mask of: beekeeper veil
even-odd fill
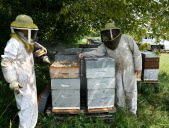
[[[105,28],[101,30],[101,37],[102,41],[106,46],[107,47],[113,50],[115,50],[117,47],[119,43],[121,37],[121,33],[120,28],[118,28],[112,23],[107,23],[106,25],[105,23]]]
[[[34,24],[32,18],[30,16],[26,15],[18,15],[15,20],[15,22],[14,20],[11,24],[11,30],[12,34],[16,34],[22,38],[27,43],[31,43],[31,40],[35,40],[37,35],[38,28],[37,25]],[[24,31],[23,30],[27,31],[27,34],[24,34],[24,38],[22,34],[20,34],[20,31]]]
[[[38,29],[37,25],[33,23],[33,21],[31,17],[27,15],[18,15],[15,20],[11,24],[11,37],[16,39],[24,44],[26,49],[28,52],[32,52],[34,48],[34,42],[37,36],[37,33]]]

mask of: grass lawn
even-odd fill
[[[160,58],[160,62],[159,77],[160,82],[158,85],[148,84],[138,84],[138,112],[137,117],[132,116],[127,110],[121,110],[117,109],[116,116],[116,120],[111,122],[107,122],[102,119],[104,118],[88,118],[84,115],[81,115],[73,117],[68,117],[62,120],[58,119],[56,116],[48,115],[41,113],[39,115],[39,119],[36,128],[169,128],[169,54],[162,53]],[[12,128],[17,128],[18,122],[17,112],[16,105],[14,100],[13,92],[9,90],[8,86],[3,79],[0,82],[1,89],[0,92],[0,128],[7,128],[11,125]],[[42,75],[43,72],[48,72],[48,67],[43,67],[36,65],[37,78],[38,88],[39,92],[43,89],[44,85],[48,84],[50,80],[48,74]],[[42,81],[43,78],[43,83]]]

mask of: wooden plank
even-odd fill
[[[58,89],[54,89],[53,91],[53,88],[51,92],[52,94],[52,107],[57,107],[61,109],[64,108],[68,108],[66,109],[73,108],[77,108],[75,109],[79,108],[80,110],[80,90],[68,90]]]
[[[80,89],[80,79],[51,79],[51,88],[54,89]]]
[[[52,112],[57,113],[79,113],[81,111],[78,109],[52,109]]]
[[[47,105],[47,101],[49,96],[51,92],[51,90],[50,86],[46,86],[45,88],[39,96],[38,99],[38,111],[40,112],[44,112]]]
[[[112,111],[116,112],[116,108],[114,106],[110,108],[102,108],[92,109],[88,109],[88,112],[86,113],[97,113],[108,112]],[[52,109],[52,112],[55,113],[71,113],[69,114],[74,113],[80,113],[82,112],[78,109]]]
[[[87,81],[87,85],[88,89],[100,89],[111,88],[115,88],[115,78],[106,78],[102,77],[104,78],[88,78]]]
[[[88,113],[99,112],[112,111],[116,111],[116,109],[113,105],[113,107],[107,108],[100,108],[92,109],[88,109]]]

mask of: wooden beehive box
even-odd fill
[[[69,49],[68,52],[59,53],[55,55],[55,61],[50,67],[51,88],[52,100],[52,111],[55,112],[79,112],[80,110],[80,74],[79,76],[80,70],[80,63],[78,60],[78,55],[75,53],[69,53],[70,51]]]
[[[87,87],[87,99],[88,111],[92,110],[90,109],[95,109],[99,108],[101,109],[110,108],[114,107],[115,86],[115,63],[114,59],[106,57],[102,57],[104,58],[85,58],[86,71]]]
[[[72,78],[70,79],[75,78],[79,78],[79,72],[80,66],[79,61],[55,61],[50,67],[50,77],[51,79],[55,79],[60,78],[58,79],[63,78]]]

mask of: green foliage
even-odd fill
[[[138,45],[140,51],[149,50],[151,49],[151,45],[147,43],[143,44]]]
[[[0,75],[1,73],[0,78],[1,76],[0,86],[1,90],[0,88],[0,128],[5,128],[10,126],[10,122],[14,123],[14,127],[16,127],[17,126],[18,118],[16,118],[17,110],[15,101],[14,96],[13,90],[12,92],[9,88],[9,85],[7,84],[3,78],[2,73],[0,70]]]
[[[10,34],[10,23],[15,20],[15,17],[20,14],[26,14],[31,16],[40,29],[38,35],[38,40],[42,40],[47,42],[52,45],[61,44],[70,45],[71,48],[75,45],[71,45],[85,36],[98,36],[99,32],[106,22],[114,21],[116,26],[120,27],[123,33],[127,33],[133,36],[135,40],[140,41],[142,36],[145,35],[146,31],[152,31],[155,38],[161,37],[165,39],[169,39],[169,25],[168,18],[169,8],[168,1],[164,0],[127,0],[78,0],[74,1],[66,0],[48,0],[50,1],[42,0],[0,0],[0,17],[1,21],[0,28],[1,28],[0,35],[0,53],[2,53]],[[117,119],[115,123],[113,123],[113,127],[121,128],[126,127],[157,128],[162,127],[166,128],[169,126],[168,113],[169,109],[167,105],[169,97],[169,86],[168,82],[169,72],[168,54],[162,54],[160,59],[160,73],[159,78],[161,82],[157,88],[148,85],[139,85],[139,105],[137,122],[135,118],[130,116],[128,112],[124,111],[118,111],[117,115]],[[9,90],[8,85],[3,78],[2,73],[0,73],[1,78],[0,85],[1,89],[0,90],[0,128],[9,127],[11,121],[12,127],[17,127],[18,120],[16,116],[17,111],[15,102],[12,101],[14,97],[13,92]],[[63,121],[59,121],[56,117],[52,116],[41,115],[37,127],[61,127],[59,126],[67,127],[71,126],[84,127],[109,127],[112,125],[104,123],[102,119],[98,119],[95,123],[92,119],[88,120],[82,116],[73,118],[73,117]],[[50,85],[49,71],[49,67],[42,64],[36,64],[36,71],[38,90],[38,95],[46,85]]]
[[[37,87],[38,95],[42,92],[45,87],[50,85],[50,78],[49,69],[49,65],[44,63],[35,63],[35,69],[36,77],[36,81]]]
[[[77,1],[59,0],[60,1],[52,0],[48,1],[42,0],[29,0],[25,1],[21,0],[0,0],[0,16],[1,22],[0,26],[1,30],[0,35],[4,38],[0,38],[1,46],[3,48],[9,38],[10,31],[9,24],[14,20],[17,15],[21,14],[25,14],[29,15],[33,18],[35,23],[39,26],[39,30],[38,39],[49,42],[51,44],[57,44],[61,42],[65,44],[74,43],[83,37],[96,33],[98,33],[93,36],[98,36],[100,29],[103,28],[106,22],[115,22],[116,26],[120,27],[123,33],[127,33],[133,36],[137,41],[141,40],[140,36],[141,37],[145,34],[147,30],[153,32],[155,37],[161,37],[165,39],[169,39],[168,33],[169,27],[169,22],[167,22],[168,18],[169,6],[167,1],[143,0],[128,0],[130,1],[122,0],[86,0],[75,0]]]

